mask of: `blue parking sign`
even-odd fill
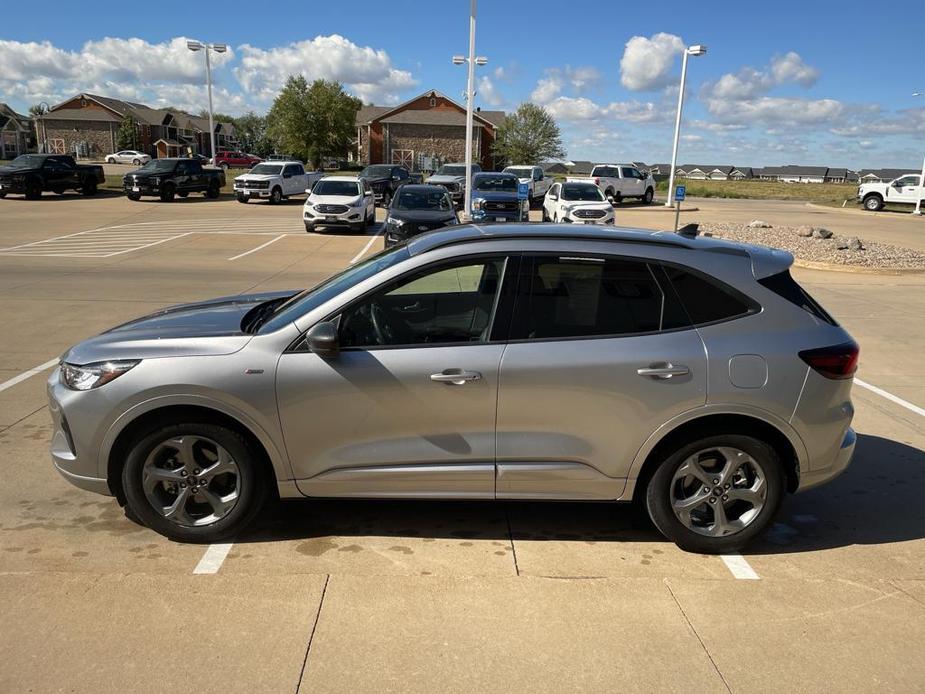
[[[520,200],[527,199],[529,195],[529,184],[520,182],[518,184],[518,197]]]
[[[674,200],[678,202],[685,200],[686,194],[686,186],[680,185],[676,186]]]

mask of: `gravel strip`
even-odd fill
[[[891,270],[902,269],[925,269],[925,254],[911,249],[833,234],[828,238],[819,238],[825,235],[827,230],[807,227],[765,226],[766,222],[756,220],[749,225],[706,223],[700,224],[700,233],[730,240],[773,247],[789,251],[800,260],[867,268]],[[852,250],[857,247],[860,241],[861,250]]]

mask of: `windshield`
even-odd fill
[[[167,159],[156,159],[148,162],[140,169],[141,171],[158,173],[159,172],[170,172],[174,170],[176,165],[176,161]]]
[[[367,178],[378,178],[389,177],[391,174],[391,167],[386,165],[380,165],[376,166],[368,166],[361,172],[360,177]]]
[[[476,190],[487,191],[517,192],[519,183],[517,179],[509,176],[485,176],[476,178],[474,187]]]
[[[598,187],[592,184],[562,184],[561,200],[582,201],[588,201],[601,202],[605,201],[604,195]]]
[[[457,176],[465,176],[466,168],[464,165],[444,165],[439,168],[436,175]]]
[[[16,157],[8,166],[9,168],[16,169],[28,169],[41,167],[45,159],[45,157],[41,155],[27,155],[29,154]]]
[[[316,184],[312,190],[312,195],[345,196],[349,196],[354,197],[360,194],[360,188],[358,182],[354,181],[345,181],[327,180],[323,179]]]
[[[504,169],[504,173],[511,173],[521,178],[532,178],[532,169],[528,167],[508,167]]]
[[[398,245],[370,257],[329,278],[311,289],[301,292],[279,306],[268,318],[259,329],[260,333],[272,332],[294,321],[360,282],[410,257],[410,253],[405,245]]]
[[[416,210],[449,211],[453,209],[449,195],[444,191],[412,191],[410,192],[402,190],[393,206],[394,209],[405,210]]]
[[[258,164],[250,170],[250,174],[267,175],[279,175],[282,171],[282,165],[264,164]]]

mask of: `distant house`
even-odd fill
[[[466,155],[466,108],[434,89],[396,106],[380,106],[370,105],[361,107],[356,117],[358,159],[363,164],[390,164],[403,165],[412,170],[432,170],[444,163],[463,162]],[[492,152],[497,129],[505,119],[504,111],[484,111],[477,109],[473,114],[474,136],[474,161],[489,171],[494,168],[495,160]]]
[[[857,172],[859,183],[877,182],[889,182],[895,179],[908,174],[917,174],[921,171],[910,169],[884,168],[886,169],[863,169]]]
[[[829,168],[824,178],[824,183],[845,183],[849,181],[849,172],[847,168]]]
[[[795,182],[800,183],[824,183],[829,167],[790,165],[784,166],[770,166],[763,169],[761,178],[764,180],[773,180],[791,183]]]
[[[189,153],[212,154],[208,118],[202,118],[174,109],[157,109],[138,103],[86,93],[82,93],[50,108],[42,120],[48,151],[54,153],[74,153],[82,157],[100,158],[117,149],[118,131],[124,119],[129,118],[134,124],[137,144],[135,148],[154,157],[176,156]],[[215,134],[216,146],[219,150],[235,148],[238,144],[232,123],[215,122]]]
[[[5,103],[0,103],[0,159],[12,159],[35,148],[35,136],[33,122],[29,117],[18,114]]]
[[[754,178],[754,171],[752,167],[734,167],[728,175],[729,180],[746,180]]]
[[[592,161],[578,160],[580,161],[573,161],[569,173],[579,176],[584,175],[590,175],[595,165]]]
[[[679,167],[677,175],[686,178],[698,180],[728,180],[732,171],[735,167],[731,165],[699,165],[687,164]]]

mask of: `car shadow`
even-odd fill
[[[663,540],[640,506],[633,504],[585,503],[576,502],[309,499],[270,503],[249,531],[238,538],[238,542],[268,542],[330,536],[362,536],[454,538],[504,540],[615,542],[650,542]],[[785,499],[777,521],[766,535],[742,553],[747,556],[800,553],[855,545],[896,543],[925,538],[925,519],[920,500],[925,497],[925,452],[908,444],[870,435],[859,435],[855,461],[844,474],[829,484]]]
[[[96,194],[92,196],[85,196],[78,192],[74,191],[67,191],[60,195],[52,192],[43,192],[42,196],[37,200],[28,200],[24,195],[20,194],[10,193],[2,199],[2,202],[10,201],[29,202],[44,202],[49,200],[66,201],[82,200],[87,201],[91,201],[95,199],[118,197],[124,194],[120,191],[110,189],[98,188]]]

